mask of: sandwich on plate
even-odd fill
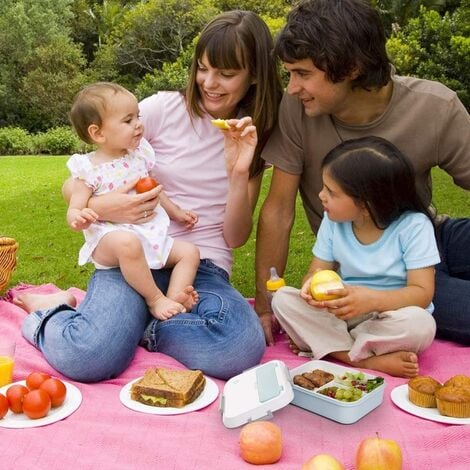
[[[134,383],[131,388],[131,399],[147,405],[161,407],[170,407],[181,408],[194,401],[200,395],[204,388],[205,384],[205,378],[200,370],[179,370],[156,367],[148,369],[145,373],[143,377]]]

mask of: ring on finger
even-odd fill
[[[144,218],[147,218],[148,213],[146,212],[148,211],[144,211]]]

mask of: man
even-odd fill
[[[317,195],[322,188],[320,163],[328,151],[345,140],[370,135],[380,136],[389,140],[411,159],[415,170],[418,191],[427,203],[431,204],[432,192],[430,171],[433,166],[442,167],[461,188],[470,189],[470,117],[455,93],[440,83],[394,75],[385,50],[386,38],[378,12],[367,2],[359,0],[303,0],[287,16],[287,23],[277,39],[275,50],[290,75],[287,91],[281,104],[278,127],[263,150],[263,158],[274,166],[270,190],[260,212],[256,252],[256,309],[264,330],[267,344],[273,344],[272,316],[266,296],[265,283],[269,276],[269,266],[275,266],[281,275],[286,268],[290,232],[294,221],[296,194],[300,192],[306,214],[313,232],[317,232],[322,216],[322,205]],[[470,219],[452,219],[436,216],[437,235],[442,261],[436,269],[436,289],[434,299],[438,336],[470,345]]]

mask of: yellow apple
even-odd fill
[[[356,470],[402,470],[402,454],[399,445],[394,440],[378,438],[378,437],[368,438],[364,439],[359,445],[356,452]]]
[[[341,278],[335,271],[329,270],[320,270],[315,273],[312,277],[310,284],[310,288],[311,294],[314,299],[318,301],[331,300],[339,298],[341,296],[334,294],[327,294],[328,291],[335,289],[341,289],[344,287]]]
[[[341,462],[340,462],[334,457],[328,454],[318,454],[313,457],[307,461],[302,465],[301,470],[344,470],[345,468]]]
[[[226,120],[222,119],[214,119],[210,121],[214,126],[220,129],[226,130],[230,129],[230,125],[228,124]]]

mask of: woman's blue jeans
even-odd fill
[[[436,267],[436,276],[435,293],[433,301],[435,308],[433,315],[437,324],[437,337],[465,344],[470,346],[470,219],[466,218],[446,219],[437,229],[437,239],[442,262]]]
[[[227,273],[207,260],[202,260],[194,284],[200,295],[200,300],[191,313],[179,314],[167,321],[159,321],[150,316],[143,298],[126,283],[119,269],[96,270],[89,283],[85,299],[76,310],[65,304],[46,311],[33,312],[26,317],[22,327],[23,336],[40,350],[51,365],[65,376],[81,382],[96,382],[117,376],[128,367],[140,342],[149,350],[167,354],[192,369],[201,369],[205,374],[222,379],[227,379],[259,363],[265,349],[264,335],[257,316],[246,300],[230,284]],[[167,291],[170,270],[153,271],[154,278],[163,292]]]

